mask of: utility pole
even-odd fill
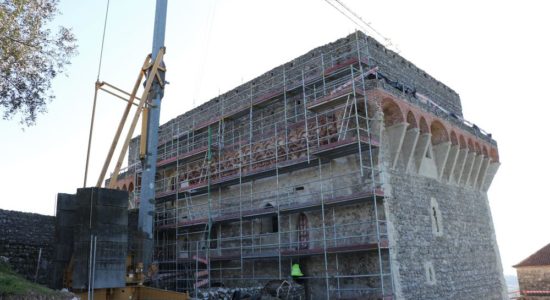
[[[146,148],[145,156],[142,160],[142,169],[141,190],[139,210],[138,231],[140,234],[140,244],[138,248],[137,261],[143,263],[143,271],[146,272],[150,266],[153,254],[153,221],[155,205],[155,181],[159,122],[161,102],[164,91],[163,87],[154,76],[150,76],[146,80],[154,80],[148,98],[149,103],[148,108]],[[164,45],[167,9],[167,0],[157,0],[156,5],[154,31],[152,49],[152,59],[154,60],[158,53]],[[160,71],[162,81],[164,81],[164,71]],[[165,68],[163,62],[161,67]]]

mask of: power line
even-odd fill
[[[203,38],[202,45],[202,55],[198,71],[197,83],[196,83],[193,96],[193,108],[196,104],[196,99],[200,97],[200,93],[201,91],[204,78],[204,74],[206,67],[208,57],[212,34],[213,25],[215,21],[217,5],[217,1],[213,1],[211,6],[209,12],[207,19],[207,26],[206,34]]]
[[[343,11],[338,7],[331,2],[329,1],[331,0],[325,0],[325,2],[326,2],[334,8],[351,21],[359,27],[362,28],[364,27],[356,21],[350,17]]]

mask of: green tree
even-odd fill
[[[46,106],[54,97],[50,87],[53,79],[64,71],[70,60],[76,53],[76,39],[70,29],[61,27],[52,32],[51,23],[59,13],[57,6],[59,0],[0,0],[0,109],[5,120],[11,119],[15,116],[19,116],[21,124],[28,126],[34,125],[38,114],[46,112]]]

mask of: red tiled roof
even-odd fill
[[[516,267],[537,266],[541,266],[550,265],[550,244],[547,245],[528,257],[519,263],[513,266],[513,267],[518,268]]]

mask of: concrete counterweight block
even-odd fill
[[[93,284],[94,288],[125,287],[126,262],[128,243],[128,215],[127,211],[128,199],[128,193],[125,191],[101,188],[79,188],[76,196],[77,204],[77,222],[74,239],[74,248],[73,289],[84,289]],[[90,264],[94,273],[93,282],[89,282],[89,272]],[[92,265],[89,263],[92,256]]]

